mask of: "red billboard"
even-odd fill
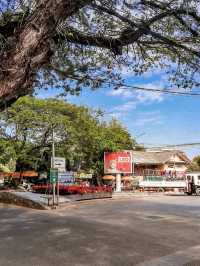
[[[130,151],[121,151],[119,152],[105,152],[104,155],[104,173],[109,174],[114,173],[112,174],[122,173],[126,174],[127,173],[131,173],[133,172],[132,165],[132,152]]]

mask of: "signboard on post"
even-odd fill
[[[89,173],[77,173],[76,178],[79,179],[87,179],[85,180],[89,179],[92,179],[93,174]]]
[[[75,173],[71,171],[67,171],[69,172],[58,173],[58,182],[63,184],[68,185],[74,184],[75,177]]]
[[[132,153],[132,151],[120,151],[118,152],[105,152],[104,155],[104,173],[107,174],[129,174],[133,172]]]
[[[51,167],[50,172],[50,181],[52,184],[56,184],[56,183],[58,179],[58,170],[56,169],[52,169]]]
[[[66,162],[65,158],[61,157],[55,157],[54,156],[53,161],[51,157],[52,162],[52,165],[54,169],[58,169],[58,172],[65,172],[66,170]]]

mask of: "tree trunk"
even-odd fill
[[[71,16],[84,6],[92,2],[92,0],[40,0],[34,12],[23,24],[18,31],[16,31],[12,37],[8,39],[8,48],[5,54],[0,58],[1,62],[0,73],[0,110],[4,109],[13,102],[17,100],[20,96],[28,94],[32,91],[36,77],[36,73],[41,67],[50,62],[51,57],[53,54],[52,44],[53,46],[53,38],[56,33],[57,23]]]

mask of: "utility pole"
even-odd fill
[[[53,170],[54,166],[55,151],[54,136],[54,128],[52,128],[52,154],[51,167]],[[55,189],[56,185],[54,181],[52,185],[53,187],[53,208],[55,205],[55,200],[56,196],[55,193]]]
[[[57,180],[56,184],[57,188],[57,207],[59,204],[59,182],[58,177],[57,175]]]

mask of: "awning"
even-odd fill
[[[20,172],[13,172],[13,174],[12,172],[10,176],[14,179],[20,179],[21,177]]]
[[[111,181],[115,180],[115,176],[110,175],[106,175],[101,178],[104,180]]]
[[[21,173],[21,176],[24,177],[38,177],[38,173],[34,171],[25,171]]]

